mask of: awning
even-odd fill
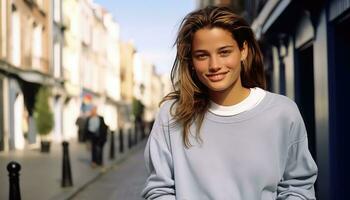
[[[8,63],[0,60],[0,71],[6,75],[16,77],[26,82],[39,84],[42,85],[46,85],[53,86],[62,85],[63,81],[63,80],[55,78],[50,75],[34,70],[28,69],[30,70],[26,70],[16,67],[15,67]]]
[[[252,26],[252,29],[255,33],[258,40],[262,37],[260,36],[265,33],[277,19],[283,12],[291,2],[291,0],[269,0],[264,6],[262,10],[258,16],[253,22],[251,28]]]

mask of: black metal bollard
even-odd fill
[[[109,156],[111,160],[115,158],[115,152],[114,137],[114,131],[110,131],[111,135],[110,140],[111,140],[110,145],[110,149]]]
[[[137,126],[135,126],[134,133],[134,141],[133,145],[136,145],[138,142],[139,129],[139,125]]]
[[[65,141],[63,143],[62,141],[63,150],[63,154],[62,171],[62,176],[61,187],[66,187],[73,186],[72,176],[70,163],[69,152],[69,148],[68,150],[69,144],[69,143]]]
[[[119,130],[119,152],[122,153],[124,152],[124,141],[123,130],[121,127]]]
[[[145,122],[144,121],[141,121],[141,140],[145,139],[145,127],[146,129]]]
[[[19,163],[12,161],[7,165],[7,169],[9,173],[9,200],[21,200],[20,190],[19,181],[19,171],[21,170],[21,166]]]
[[[132,133],[131,129],[128,129],[128,147],[129,149],[133,146],[133,142],[132,139],[133,141],[132,137]]]

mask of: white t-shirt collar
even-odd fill
[[[250,94],[242,101],[237,104],[229,106],[224,106],[217,104],[212,101],[210,103],[209,111],[217,115],[224,116],[231,116],[236,115],[245,111],[247,111],[253,108],[258,105],[265,96],[266,95],[266,91],[260,88],[256,87],[254,88],[250,88]]]

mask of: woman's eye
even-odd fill
[[[204,54],[199,54],[195,56],[195,58],[200,59],[204,59],[208,56]]]
[[[222,56],[227,56],[232,52],[229,50],[223,50],[225,51],[221,51],[219,54]]]

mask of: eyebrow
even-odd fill
[[[219,50],[221,50],[227,48],[233,48],[235,46],[231,45],[225,45],[227,46],[220,47]]]
[[[218,49],[219,51],[227,48],[232,48],[235,46],[231,45],[228,45],[221,47]],[[208,51],[202,49],[198,49],[198,50],[193,51],[193,53],[203,53]]]

